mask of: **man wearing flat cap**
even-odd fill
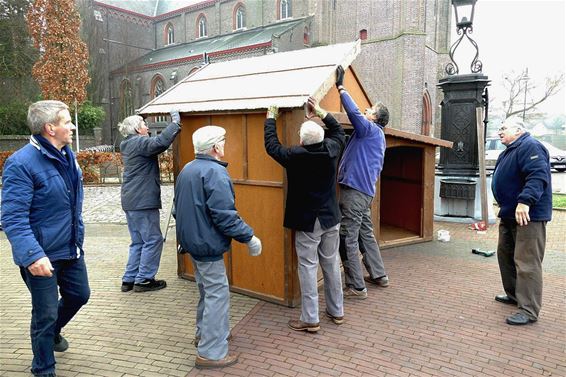
[[[254,234],[253,229],[241,219],[235,207],[235,196],[231,179],[226,169],[227,163],[223,162],[226,132],[224,128],[212,125],[199,128],[192,136],[195,155],[195,159],[186,165],[178,175],[175,187],[176,234],[182,252],[188,252],[192,260],[200,296],[197,308],[195,344],[198,350],[195,364],[196,368],[221,368],[237,363],[237,355],[228,353],[229,327],[229,287],[223,258],[223,254],[229,250],[232,239],[247,244],[251,256],[261,255],[261,242]]]

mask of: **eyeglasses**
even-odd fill
[[[372,108],[366,108],[365,113],[365,114],[370,115],[375,115],[376,113],[376,111]]]

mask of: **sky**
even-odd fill
[[[494,111],[505,97],[505,92],[502,88],[503,77],[511,72],[522,73],[527,67],[530,81],[543,89],[546,77],[559,75],[565,71],[566,31],[565,27],[566,11],[566,0],[555,0],[551,1],[537,0],[478,0],[475,7],[472,38],[479,46],[479,59],[483,64],[482,72],[492,80],[489,92],[492,107],[490,114]],[[563,84],[560,92],[539,106],[539,110],[550,115],[566,115],[566,98]],[[469,67],[475,52],[465,37],[455,52],[455,59],[462,74],[471,72]],[[452,43],[457,39],[454,15],[452,18]],[[527,96],[527,103],[531,100]]]

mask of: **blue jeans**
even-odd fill
[[[197,307],[196,324],[196,335],[201,337],[198,346],[198,355],[205,358],[213,360],[219,360],[225,357],[228,353],[229,318],[230,300],[230,295],[228,282],[223,258],[222,260],[211,262],[200,262],[192,258],[195,273],[195,277],[200,295]]]
[[[154,279],[157,273],[159,268],[163,244],[163,239],[160,227],[160,218],[158,209],[147,210],[125,211],[127,220],[128,228],[132,240],[129,250],[129,255],[124,275],[121,281],[131,283],[141,283],[147,279]]]
[[[44,373],[51,373],[55,372],[54,337],[59,334],[63,328],[89,299],[90,295],[86,265],[83,257],[71,260],[62,260],[51,262],[54,269],[52,277],[33,276],[26,268],[20,266],[20,273],[31,294],[32,300],[32,312],[30,332],[33,355],[32,367],[31,371],[35,374]],[[60,292],[61,298],[57,297]]]

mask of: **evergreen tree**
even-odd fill
[[[37,86],[33,80],[31,73],[34,62],[37,60],[38,54],[31,41],[28,32],[26,20],[25,16],[30,6],[30,0],[0,0],[0,102],[5,104],[17,101],[26,101],[35,98],[39,91]]]

